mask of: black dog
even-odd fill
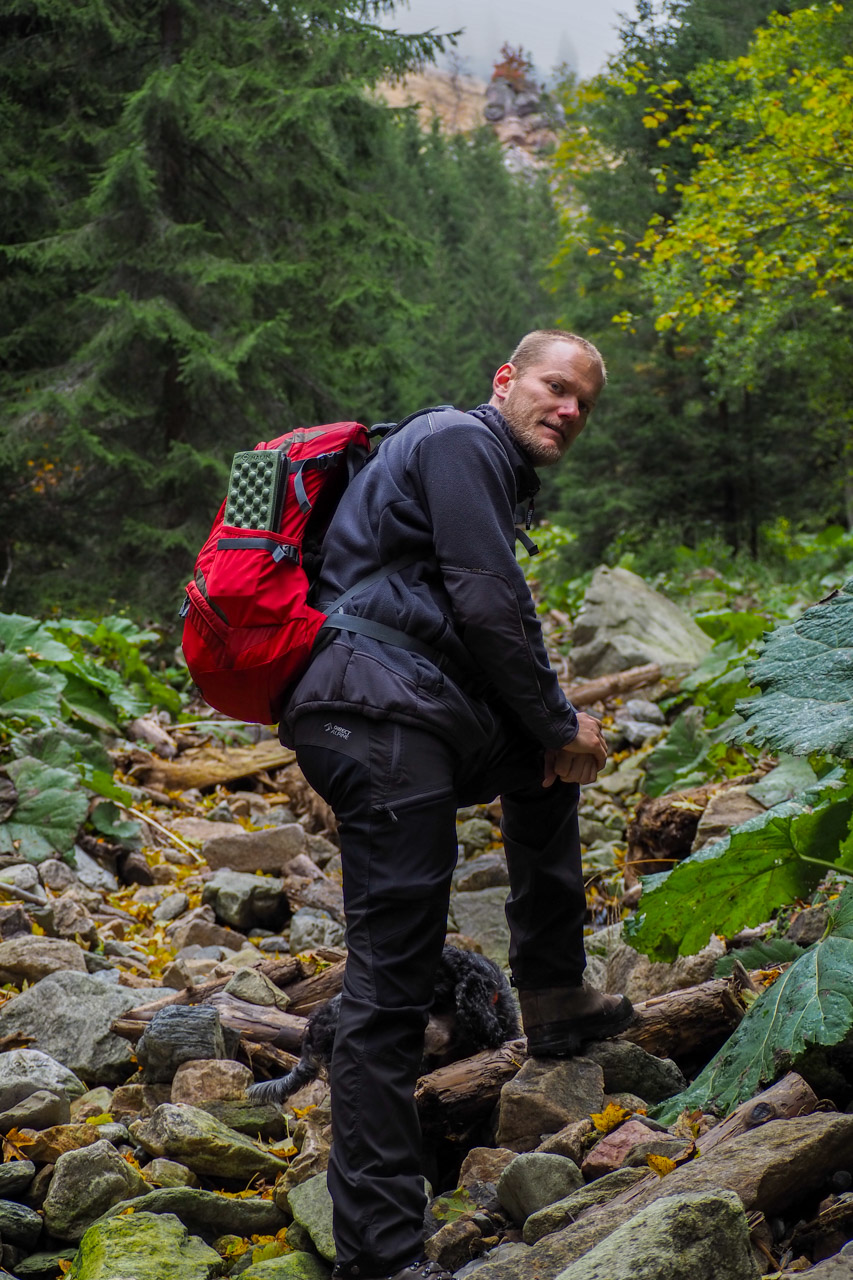
[[[425,1063],[428,1069],[499,1045],[521,1035],[518,1013],[507,978],[497,964],[482,955],[445,945],[436,978],[434,999],[425,1038]],[[252,1102],[282,1104],[296,1091],[315,1079],[331,1060],[341,999],[339,995],[314,1010],[309,1016],[302,1044],[301,1058],[293,1070],[283,1077],[249,1086],[248,1097]]]

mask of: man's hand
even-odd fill
[[[607,757],[607,748],[599,722],[593,717],[585,713],[578,713],[578,734],[573,740],[556,751],[546,751],[543,786],[548,787],[559,777],[562,781],[583,784],[594,782]]]

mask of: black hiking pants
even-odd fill
[[[422,1255],[425,1194],[420,1164],[421,1134],[413,1094],[423,1053],[424,1032],[445,935],[451,880],[457,857],[456,808],[502,795],[504,843],[511,882],[506,909],[511,938],[509,957],[513,978],[519,989],[579,984],[585,965],[583,930],[585,905],[577,821],[578,786],[559,782],[543,788],[543,751],[536,743],[502,734],[487,757],[464,759],[433,734],[389,721],[377,722],[346,712],[300,718],[294,731],[298,762],[310,784],[328,801],[337,816],[341,843],[348,954],[331,1074],[333,1140],[327,1181],[333,1201],[337,1262],[370,1276],[392,1271]]]

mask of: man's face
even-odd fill
[[[559,462],[582,430],[602,388],[601,370],[594,358],[582,347],[562,339],[555,339],[540,359],[519,374],[512,364],[504,364],[495,374],[491,403],[499,409],[519,442],[536,465],[552,465]]]

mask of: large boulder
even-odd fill
[[[179,1219],[170,1214],[135,1213],[129,1216],[102,1219],[89,1228],[82,1240],[67,1280],[117,1280],[118,1276],[137,1280],[161,1280],[166,1272],[183,1280],[212,1280],[223,1273],[222,1257],[202,1241],[190,1235]]]
[[[287,1162],[259,1147],[247,1137],[233,1130],[201,1109],[187,1105],[161,1104],[149,1118],[137,1120],[130,1125],[130,1131],[135,1140],[151,1155],[176,1160],[200,1175],[210,1175],[233,1180],[245,1180],[261,1174],[275,1176],[287,1169]]]
[[[596,570],[572,631],[571,663],[573,675],[588,678],[611,674],[636,666],[657,662],[665,675],[680,675],[698,665],[711,647],[711,641],[692,620],[667,598],[651,588],[638,576],[624,569],[602,566]]]
[[[59,1156],[44,1205],[45,1225],[52,1236],[61,1240],[80,1241],[90,1225],[115,1204],[143,1194],[149,1189],[140,1174],[104,1139],[87,1147],[67,1152]]]
[[[37,1091],[46,1090],[54,1094],[64,1094],[69,1100],[83,1096],[87,1089],[82,1081],[70,1070],[48,1054],[39,1050],[27,1048],[11,1050],[0,1054],[0,1111],[5,1112]]]

